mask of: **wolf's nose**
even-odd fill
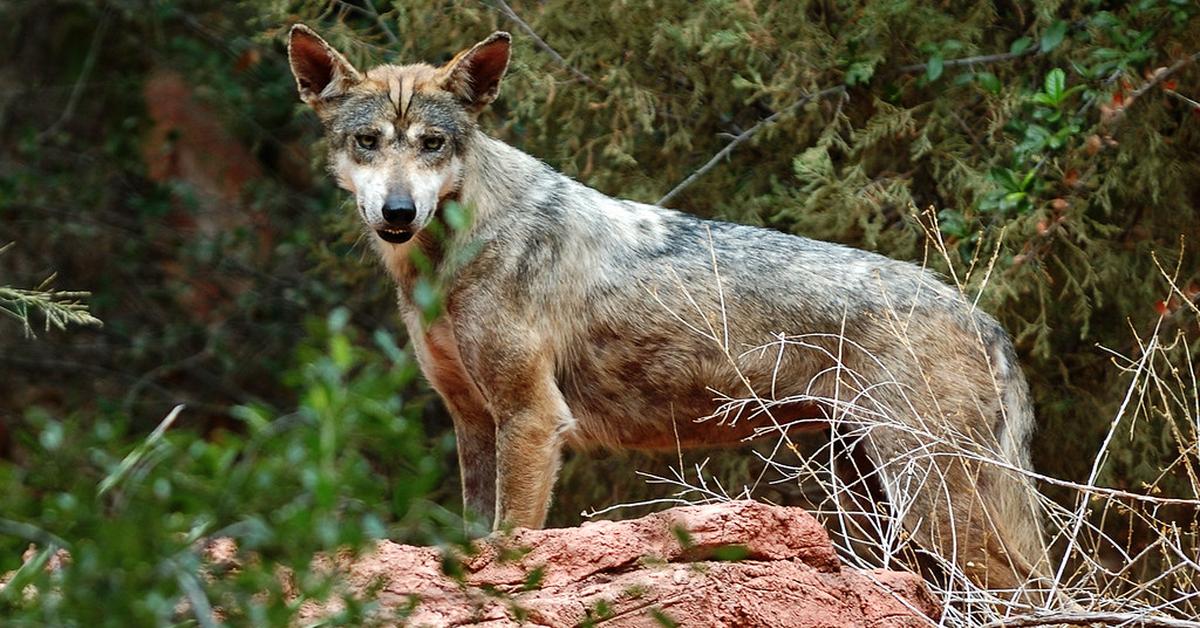
[[[382,212],[384,220],[390,225],[397,226],[406,226],[411,224],[416,214],[414,203],[411,198],[397,197],[393,197],[388,199],[383,208]]]

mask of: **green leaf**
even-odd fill
[[[266,430],[270,426],[271,416],[268,410],[262,406],[252,405],[239,405],[231,408],[230,413],[233,417],[245,422],[249,425],[253,433],[260,433]]]
[[[330,357],[338,368],[344,370],[349,368],[353,363],[353,351],[352,346],[349,340],[345,335],[339,334],[331,338],[329,344]]]
[[[1031,97],[1031,101],[1037,104],[1042,105],[1045,107],[1054,107],[1056,104],[1055,100],[1050,96],[1044,93],[1040,92]],[[1035,118],[1039,116],[1036,110],[1034,113]],[[1037,111],[1044,111],[1044,109],[1040,109]]]
[[[118,484],[133,471],[138,464],[163,438],[167,430],[172,425],[184,408],[184,405],[177,405],[172,410],[160,423],[153,432],[129,453],[121,462],[116,469],[102,480],[97,489],[97,495],[102,496]]]
[[[981,87],[993,94],[999,94],[1001,90],[1001,84],[996,75],[990,72],[980,72],[975,74],[975,77]]]
[[[441,296],[439,292],[432,282],[426,277],[419,277],[412,289],[412,297],[414,303],[422,313],[427,321],[431,321],[435,319],[440,315],[442,302]]]
[[[392,362],[397,365],[406,363],[407,356],[396,342],[393,335],[383,329],[377,329],[373,335],[374,342]]]
[[[334,310],[329,314],[328,321],[328,327],[331,332],[336,333],[341,332],[346,326],[350,319],[350,312],[347,308],[339,307]]]
[[[531,570],[527,575],[521,587],[522,592],[536,589],[540,587],[544,579],[545,574],[545,570],[544,566],[538,566]]]
[[[1056,20],[1042,35],[1039,48],[1042,53],[1047,53],[1058,47],[1064,39],[1067,29],[1067,22],[1063,20]]]
[[[681,525],[675,525],[670,529],[683,549],[691,548],[694,544],[693,538],[687,528]]]
[[[1021,187],[1012,171],[1006,168],[994,168],[990,170],[990,177],[1003,188],[1008,192],[1019,191]]]
[[[926,76],[930,82],[936,81],[942,74],[944,69],[944,60],[942,52],[936,52],[931,57],[926,67]]]
[[[758,86],[752,83],[740,74],[735,74],[731,81],[731,84],[734,89],[741,90],[752,89]]]
[[[45,426],[39,436],[39,440],[43,447],[48,451],[52,451],[56,450],[62,445],[64,434],[63,425],[57,421],[50,421]]]
[[[1059,105],[1065,96],[1066,89],[1065,87],[1066,81],[1065,72],[1060,68],[1055,68],[1046,75],[1044,82],[1044,91],[1051,99],[1054,105]]]
[[[744,546],[737,543],[714,548],[712,555],[714,559],[718,561],[735,562],[742,560],[749,555],[749,550]]]
[[[856,61],[850,64],[845,73],[845,84],[849,86],[859,85],[868,83],[874,74],[876,62],[876,60],[867,60],[865,61]]]
[[[1026,199],[1027,196],[1025,192],[1012,192],[1005,195],[1000,204],[1000,208],[1003,210],[1013,209],[1018,207],[1022,201]]]
[[[1020,185],[1020,190],[1029,190],[1031,185],[1034,181],[1037,173],[1037,169],[1031,169],[1023,178]]]
[[[442,211],[448,225],[455,231],[461,231],[465,229],[470,225],[471,217],[466,208],[454,201],[448,201]]]
[[[963,215],[958,211],[951,209],[942,209],[938,214],[938,225],[941,232],[947,235],[961,238],[967,235],[969,231],[967,223]]]
[[[1013,42],[1010,46],[1010,54],[1020,54],[1028,50],[1032,42],[1029,37],[1021,37],[1013,41]]]

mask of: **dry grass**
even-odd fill
[[[851,382],[857,394],[830,399],[807,395],[777,399],[767,393],[724,399],[726,409],[745,406],[771,418],[756,436],[774,441],[767,453],[760,453],[762,473],[741,487],[724,486],[700,463],[686,469],[682,455],[668,472],[641,473],[648,482],[670,487],[671,497],[612,506],[586,514],[591,517],[619,508],[652,504],[707,503],[754,497],[772,484],[802,485],[821,497],[811,506],[826,520],[843,561],[853,568],[912,568],[915,563],[942,576],[930,579],[930,588],[945,606],[944,617],[930,625],[963,626],[1113,625],[1199,627],[1200,612],[1200,543],[1197,539],[1197,516],[1200,512],[1200,395],[1192,339],[1183,330],[1198,328],[1200,311],[1177,286],[1178,273],[1159,268],[1174,304],[1147,333],[1132,330],[1136,350],[1130,355],[1099,347],[1129,380],[1123,399],[1094,455],[1088,477],[1082,483],[1051,477],[1020,468],[966,436],[890,423],[872,394],[896,383],[865,381],[837,360],[839,381]],[[954,557],[913,546],[900,523],[918,490],[927,490],[936,457],[955,456],[1027,476],[1041,490],[1052,487],[1072,497],[1061,504],[1038,492],[1036,498],[1053,556],[1042,569],[1044,576],[1016,591],[981,588],[965,576]],[[861,484],[886,470],[859,468],[852,474],[834,472],[837,457],[881,428],[907,430],[922,444],[891,461],[890,477],[902,479],[883,512],[876,507],[848,508],[847,504],[861,503]],[[1099,484],[1115,443],[1140,433],[1156,435],[1178,453],[1174,461],[1162,469],[1159,481],[1135,491]],[[814,449],[800,449],[787,435],[794,423],[776,422],[771,411],[776,405],[813,400],[831,408],[829,438]],[[978,295],[994,271],[996,254],[987,259],[975,259],[959,270],[950,264],[952,282]],[[770,345],[749,351],[827,350],[829,335],[781,336]],[[723,319],[706,330],[695,329],[718,343],[735,366],[744,354],[730,349]],[[934,253],[951,259],[934,221],[928,233]],[[838,338],[838,351],[862,351],[848,338]],[[1169,485],[1188,487],[1177,495],[1166,495],[1160,486]]]

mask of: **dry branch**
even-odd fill
[[[747,140],[764,127],[774,122],[785,113],[792,111],[813,99],[847,91],[845,85],[826,88],[805,96],[786,108],[773,114],[737,136],[700,168],[695,171],[655,203],[661,207],[713,168],[723,158],[727,156],[739,144]],[[1016,53],[1005,53],[967,57],[943,61],[943,67],[969,66],[1007,61],[1029,55],[1040,54],[1036,48]],[[923,71],[928,67],[927,63],[905,65],[898,69],[897,73],[909,73]]]
[[[1149,90],[1163,82],[1172,75],[1176,73],[1186,66],[1200,59],[1200,52],[1196,52],[1178,60],[1170,66],[1153,74],[1151,78],[1144,84],[1132,92],[1129,99],[1132,102]]]
[[[656,202],[659,207],[669,202],[677,195],[716,166],[718,162],[726,157],[739,145],[748,140],[765,127],[769,126],[785,115],[793,112],[814,99],[822,98],[836,94],[845,94],[846,88],[843,84],[807,94],[785,108],[760,121],[750,128],[736,136],[707,162],[691,174]]]
[[[395,45],[399,43],[399,39],[391,30],[383,19],[371,0],[365,0],[366,8],[360,7],[344,0],[335,0],[336,4],[344,11],[357,13],[373,20],[376,24],[384,33],[390,44]]]
[[[1068,612],[1009,617],[985,624],[980,628],[1005,628],[1059,625],[1106,625],[1137,626],[1145,628],[1200,628],[1200,622],[1174,618],[1149,616],[1136,613]]]
[[[980,65],[1009,61],[1022,57],[1039,54],[1038,48],[1031,48],[1024,51],[974,56],[955,59],[944,60],[942,64],[944,68]],[[929,63],[919,63],[903,66],[897,69],[898,73],[924,72],[927,68]]]
[[[538,47],[548,54],[574,77],[580,81],[598,89],[603,89],[596,81],[567,62],[565,58],[560,54],[535,32],[530,25],[526,22],[503,0],[494,0],[498,9],[503,13],[528,35]]]

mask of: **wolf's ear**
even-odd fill
[[[288,50],[289,62],[297,83],[301,100],[310,105],[315,106],[324,100],[342,93],[348,88],[362,80],[362,75],[341,55],[312,30],[303,24],[295,24],[289,32]]]
[[[511,37],[509,33],[498,31],[469,49],[461,52],[439,70],[442,88],[458,96],[470,112],[477,113],[494,100],[498,94],[500,81],[509,64]]]

